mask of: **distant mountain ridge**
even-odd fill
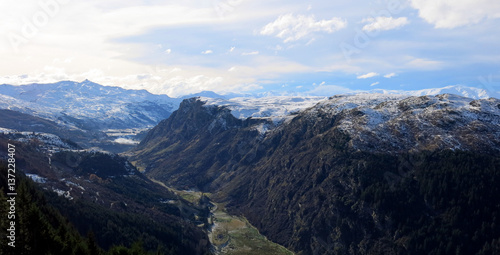
[[[327,100],[328,96],[310,96],[299,93],[277,93],[271,92],[252,95],[246,94],[230,94],[220,95],[210,91],[205,91],[180,98],[171,98],[166,95],[154,95],[145,90],[129,90],[118,87],[104,86],[86,80],[82,82],[64,81],[48,84],[33,84],[16,86],[4,84],[0,86],[0,109],[6,109],[16,111],[52,121],[56,123],[63,129],[74,130],[90,134],[83,143],[101,147],[104,146],[117,152],[125,150],[137,143],[142,139],[141,133],[149,129],[170,116],[173,111],[177,110],[182,99],[198,97],[208,105],[226,106],[235,118],[244,119],[250,117],[270,120],[275,125],[291,119],[298,113]],[[403,98],[414,96],[433,95],[447,93],[463,96],[473,99],[486,99],[490,97],[497,97],[498,93],[482,89],[462,86],[448,86],[443,88],[427,89],[414,91],[388,90],[354,91],[346,95],[380,94],[393,95]],[[267,125],[261,125],[258,130],[265,132],[271,127]],[[25,131],[21,122],[16,130]],[[34,131],[31,127],[28,131],[48,132],[44,130],[36,130],[36,125]],[[11,126],[2,126],[6,128],[14,128]],[[77,143],[83,144],[75,138]],[[114,147],[120,145],[120,149]]]
[[[49,84],[33,84],[16,86],[10,85],[0,85],[0,108],[14,110],[44,118],[55,120],[61,124],[83,129],[137,128],[156,125],[160,120],[168,117],[178,106],[180,100],[171,98],[165,95],[154,95],[144,90],[128,90],[117,87],[104,86],[86,80],[82,82],[65,81]]]
[[[500,98],[500,93],[493,91],[489,91],[485,89],[460,85],[451,85],[440,88],[434,88],[418,90],[411,90],[407,91],[401,90],[390,90],[376,89],[369,92],[372,92],[386,94],[397,94],[413,96],[419,96],[445,94],[451,94],[458,95],[469,98],[474,99],[487,99],[491,97]]]
[[[333,95],[323,96],[315,96],[301,95],[300,93],[282,94],[282,95],[270,93],[264,95],[254,96],[237,96],[239,95],[214,97],[207,93],[202,93],[197,96],[208,105],[213,105],[226,106],[236,118],[244,119],[249,117],[258,118],[270,118],[276,121],[292,118],[292,115],[308,108],[312,107],[318,103],[323,102]],[[450,94],[472,99],[477,99],[500,98],[499,93],[494,92],[472,87],[468,87],[460,85],[438,88],[406,91],[402,90],[388,90],[378,89],[367,91],[354,91],[350,93],[341,94],[346,96],[379,95],[396,96],[401,99],[416,96],[433,96],[441,94]]]
[[[67,125],[85,129],[106,129],[141,128],[153,126],[176,110],[183,99],[194,97],[201,97],[210,104],[224,105],[229,107],[237,118],[258,117],[282,117],[294,112],[308,108],[334,94],[321,96],[309,96],[303,93],[268,93],[252,95],[234,94],[221,95],[210,91],[206,91],[177,98],[171,98],[166,95],[158,95],[152,94],[145,90],[129,90],[118,87],[105,86],[86,80],[82,82],[64,81],[48,84],[33,84],[16,86],[4,84],[0,86],[0,109],[9,109],[57,121]],[[374,93],[410,96],[436,95],[445,93],[458,95],[474,99],[486,99],[490,97],[500,98],[500,93],[483,89],[458,85],[440,88],[407,91],[401,90],[388,90],[378,89],[367,91],[353,91],[347,94]]]

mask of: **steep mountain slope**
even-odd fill
[[[163,254],[209,254],[210,243],[203,227],[207,220],[208,209],[204,206],[187,202],[167,189],[151,181],[143,175],[124,158],[113,154],[89,150],[78,150],[57,140],[52,134],[47,141],[36,135],[11,133],[0,135],[0,159],[7,158],[7,143],[14,144],[16,149],[16,168],[19,175],[24,173],[38,184],[38,189],[45,193],[46,203],[52,206],[74,226],[84,236],[92,232],[97,244],[106,250],[114,246],[124,245],[129,247],[140,240],[145,250],[159,252]],[[3,182],[2,187],[7,183]]]
[[[497,98],[476,100],[449,95],[414,97],[394,95],[361,94],[357,95],[333,97],[278,124],[264,118],[240,120],[231,115],[228,108],[208,105],[197,99],[184,100],[177,112],[154,128],[141,143],[132,159],[136,165],[145,169],[147,175],[179,188],[195,188],[216,193],[218,201],[226,201],[232,213],[241,213],[267,237],[301,254],[488,254],[497,249],[500,241],[500,232],[496,227],[499,223],[500,142],[500,102]],[[458,219],[474,219],[465,224]]]
[[[93,255],[104,254],[98,246],[92,238],[87,239],[81,236],[71,224],[56,210],[46,202],[46,198],[40,188],[35,185],[29,178],[19,172],[16,177],[17,190],[15,200],[17,205],[16,216],[16,240],[12,240],[0,242],[0,246],[1,254],[9,255],[26,254],[83,254]],[[11,223],[8,216],[10,204],[8,204],[6,195],[9,193],[7,188],[8,176],[7,162],[0,161],[0,196],[1,200],[0,205],[0,220],[1,232],[3,236],[8,236],[6,229],[11,228]],[[14,247],[7,243],[11,243]]]
[[[138,147],[136,154],[132,159],[140,169],[146,169],[151,177],[162,180],[169,179],[169,183],[181,188],[188,187],[197,187],[202,188],[204,184],[210,183],[214,178],[220,177],[220,172],[228,172],[242,160],[246,151],[257,143],[260,138],[258,127],[272,125],[272,123],[261,119],[253,119],[241,120],[236,118],[231,114],[229,109],[216,106],[206,106],[203,102],[195,98],[183,100],[179,109],[172,114],[169,119],[164,120],[151,130]],[[202,173],[198,170],[204,169]]]
[[[269,118],[253,118],[239,119],[232,115],[230,109],[212,104],[207,105],[204,98],[184,100],[177,111],[150,131],[138,147],[133,160],[151,175],[172,171],[187,174],[202,168],[208,171],[227,172],[219,168],[232,169],[226,163],[238,164],[255,162],[263,156],[264,148],[280,145],[276,142],[284,135],[294,140],[292,147],[303,140],[308,144],[310,139],[320,137],[334,137],[323,133],[334,132],[348,138],[345,147],[350,151],[360,151],[391,154],[427,150],[467,150],[496,152],[500,151],[500,100],[494,98],[477,100],[447,94],[435,96],[410,97],[398,95],[366,94],[357,95],[335,96],[295,115],[288,115],[287,121],[275,123]],[[171,183],[178,179],[168,174]],[[181,180],[192,182],[188,177]],[[176,155],[188,155],[183,158]]]
[[[62,139],[76,141],[83,147],[91,147],[102,142],[106,138],[106,134],[101,132],[84,131],[77,129],[71,129],[60,125],[55,122],[45,119],[22,113],[15,111],[3,109],[0,109],[0,128],[10,129],[12,131],[26,132],[49,133],[62,138]]]

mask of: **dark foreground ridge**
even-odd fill
[[[52,153],[48,161],[44,141],[32,140],[26,143],[6,139],[14,137],[0,135],[0,158],[5,158],[6,146],[9,142],[16,147],[16,210],[16,247],[7,247],[3,233],[0,254],[107,254],[111,255],[120,254],[210,254],[210,244],[204,229],[198,225],[205,224],[208,212],[206,206],[187,202],[165,188],[153,182],[142,174],[123,157],[114,154],[74,149],[67,149]],[[5,196],[8,192],[7,161],[0,160],[0,217],[1,234],[8,228],[7,208]]]

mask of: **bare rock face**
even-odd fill
[[[255,156],[248,155],[249,151],[257,144],[261,137],[257,127],[266,124],[267,120],[256,120],[252,119],[242,120],[235,118],[227,108],[207,104],[195,98],[184,100],[180,105],[179,109],[173,113],[168,119],[164,120],[151,130],[146,137],[139,145],[132,159],[138,167],[144,169],[150,176],[169,183],[180,188],[186,187],[204,189],[206,185],[210,185],[213,181],[234,169],[237,163],[254,160]]]

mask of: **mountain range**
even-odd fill
[[[492,229],[498,224],[497,216],[500,198],[496,187],[499,181],[500,159],[500,100],[493,98],[476,100],[449,94],[415,97],[381,94],[336,95],[278,122],[268,118],[235,118],[230,107],[207,104],[203,97],[184,100],[177,111],[153,128],[133,152],[130,160],[147,175],[179,189],[193,189],[214,194],[213,199],[226,204],[232,214],[243,215],[267,237],[299,254],[487,254],[492,245],[498,247],[500,232]],[[474,219],[467,223],[458,219]]]
[[[82,82],[63,81],[51,84],[34,84],[17,86],[7,85],[0,85],[1,108],[13,110],[49,119],[72,128],[101,130],[114,129],[142,128],[155,125],[159,121],[168,117],[170,113],[178,107],[179,99],[172,99],[165,95],[154,95],[144,90],[127,90],[117,87],[103,86],[86,80]]]
[[[82,82],[65,81],[49,84],[33,84],[16,86],[4,84],[0,86],[0,109],[9,109],[51,120],[74,129],[92,130],[127,129],[135,128],[142,129],[150,128],[169,116],[172,112],[176,110],[183,99],[194,97],[208,98],[209,104],[227,105],[234,111],[237,118],[283,116],[310,107],[331,95],[319,96],[311,96],[294,93],[290,94],[273,94],[241,95],[235,94],[221,95],[208,91],[179,98],[171,98],[165,95],[155,95],[143,90],[128,90],[117,87],[103,86],[86,80]],[[482,89],[458,85],[440,88],[411,91],[395,90],[388,90],[354,91],[348,94],[374,93],[379,94],[393,94],[411,96],[446,94],[454,94],[474,99],[485,99],[491,97],[499,98],[498,93]]]
[[[8,161],[7,142],[16,145],[16,166],[37,184],[22,194],[26,208],[41,208],[36,217],[19,208],[23,221],[31,223],[42,222],[51,231],[45,243],[55,243],[49,252],[56,253],[69,248],[56,236],[64,234],[57,228],[72,229],[60,222],[70,222],[78,232],[72,234],[74,253],[89,254],[96,250],[101,254],[133,254],[121,245],[137,247],[166,254],[240,254],[267,254],[258,246],[250,246],[240,240],[266,238],[297,254],[496,254],[500,249],[500,157],[500,99],[484,90],[459,86],[417,91],[370,91],[324,97],[301,95],[269,95],[265,96],[219,95],[209,92],[178,99],[141,91],[102,86],[89,81],[52,83],[19,86],[0,85],[0,149],[0,162]],[[258,231],[257,235],[240,234],[224,228],[230,225],[252,224]],[[39,232],[23,229],[26,240],[33,240]],[[44,247],[39,243],[25,241],[25,247]],[[3,181],[0,189],[7,194]],[[28,196],[36,196],[36,201],[30,201]],[[121,152],[120,156],[106,151]],[[0,222],[4,228],[6,216]],[[220,217],[222,211],[230,216]]]

